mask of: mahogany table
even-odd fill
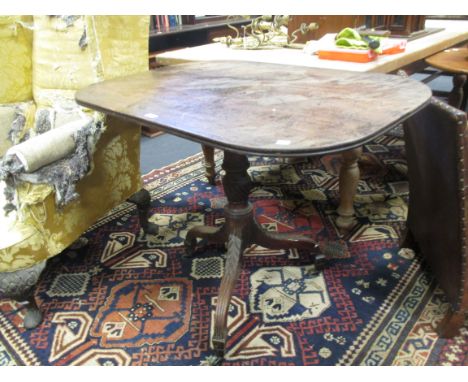
[[[282,157],[309,156],[340,152],[352,152],[377,136],[381,135],[425,106],[431,97],[430,89],[422,83],[398,76],[370,73],[362,73],[248,62],[198,62],[166,67],[153,71],[94,84],[78,92],[75,99],[81,105],[140,124],[153,126],[170,133],[224,150],[223,168],[225,172],[222,182],[228,202],[225,208],[226,223],[221,228],[204,226],[192,228],[187,234],[186,241],[189,255],[193,253],[197,238],[201,237],[215,243],[227,243],[226,265],[221,284],[215,316],[214,347],[222,356],[226,342],[228,306],[240,269],[244,249],[253,244],[275,249],[297,248],[308,249],[317,255],[318,245],[312,238],[290,234],[271,233],[263,230],[255,220],[248,198],[252,183],[247,171],[249,163],[246,155],[262,155]],[[340,184],[357,182],[351,165],[343,174]],[[352,207],[353,194],[348,197]]]

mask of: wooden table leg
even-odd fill
[[[466,112],[467,107],[468,91],[468,78],[465,82],[463,90],[463,100],[462,100],[460,108],[461,110]]]
[[[196,226],[189,230],[186,236],[184,243],[185,248],[186,252],[184,257],[194,257],[197,244],[197,238],[206,239],[208,243],[218,244],[222,244],[227,242],[228,238],[228,232],[225,224],[221,227],[201,226]]]
[[[360,172],[358,162],[362,154],[362,147],[359,147],[342,153],[342,163],[339,176],[339,181],[340,203],[337,212],[339,216],[336,218],[336,223],[339,228],[348,229],[354,225],[355,221],[355,212],[353,204],[354,202],[354,197],[357,191],[358,184],[360,177]]]
[[[214,158],[214,148],[206,145],[202,145],[202,150],[204,155],[205,175],[207,178],[209,183],[213,185],[215,184],[216,168]]]
[[[243,252],[250,242],[248,228],[251,222],[247,215],[239,218],[236,224],[232,224],[231,231],[228,237],[226,260],[224,272],[219,291],[218,296],[215,314],[214,332],[212,341],[214,349],[218,356],[222,358],[224,354],[227,336],[227,320],[230,302],[234,288],[240,272],[242,261],[242,256]],[[234,222],[231,219],[230,223]]]
[[[467,80],[467,76],[463,74],[455,74],[453,77],[453,88],[449,95],[448,99],[448,103],[452,106],[456,108],[460,108],[462,104],[464,97],[464,87]]]
[[[221,227],[195,227],[189,230],[186,237],[187,252],[192,255],[196,244],[196,238],[200,237],[215,243],[227,242],[227,250],[226,263],[216,306],[213,345],[218,355],[222,357],[224,353],[227,334],[227,324],[228,310],[233,290],[240,271],[243,253],[246,248],[253,244],[276,248],[301,248],[314,252],[314,258],[323,259],[318,253],[318,245],[311,238],[294,234],[267,233],[254,219],[253,208],[248,200],[249,194],[253,186],[247,171],[249,164],[247,156],[225,151],[222,168],[226,171],[222,181],[228,202],[225,208],[225,224]]]

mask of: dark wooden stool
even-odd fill
[[[453,88],[448,97],[448,103],[451,105],[464,111],[466,109],[468,88],[467,76],[468,72],[468,47],[461,47],[457,48],[451,48],[438,53],[426,59],[426,63],[435,68],[447,73],[453,74]]]

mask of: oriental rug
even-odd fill
[[[449,340],[439,339],[434,329],[448,307],[444,297],[423,261],[410,250],[398,248],[405,222],[408,189],[403,141],[396,136],[382,136],[366,146],[360,164],[362,174],[356,204],[358,223],[347,234],[341,235],[335,225],[340,155],[330,155],[294,162],[263,157],[251,157],[250,173],[256,185],[251,197],[257,219],[267,229],[280,232],[298,232],[323,240],[338,240],[346,250],[335,254],[322,272],[312,272],[311,258],[307,252],[294,250],[275,250],[254,246],[246,250],[243,268],[231,301],[228,322],[229,334],[224,365],[468,365],[468,331],[465,327],[457,337]],[[139,232],[135,205],[124,203],[104,217],[85,233],[89,244],[81,249],[67,250],[50,260],[39,282],[35,297],[44,311],[44,322],[31,332],[22,328],[22,305],[9,300],[0,300],[0,365],[211,365],[217,362],[210,344],[217,293],[225,262],[224,248],[201,244],[194,259],[184,258],[183,240],[188,229],[197,224],[222,225],[225,198],[220,180],[212,187],[204,178],[203,158],[201,153],[144,175],[144,185],[152,194],[151,220],[161,226],[158,236],[146,236]],[[223,153],[216,153],[219,172]]]

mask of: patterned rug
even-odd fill
[[[348,250],[329,261],[323,273],[311,272],[311,259],[307,252],[292,250],[271,250],[255,246],[247,249],[242,271],[231,301],[228,322],[229,334],[224,365],[468,365],[468,329],[450,340],[439,339],[434,330],[447,308],[444,296],[419,258],[410,250],[399,250],[398,243],[404,226],[408,186],[402,141],[396,136],[384,136],[365,146],[360,164],[362,173],[356,205],[358,223],[346,236],[340,236],[334,223],[338,194],[339,155],[330,155],[295,163],[264,157],[251,157],[250,172],[257,186],[251,196],[257,219],[267,229],[280,232],[299,232],[324,240],[341,240]],[[85,236],[90,242],[80,250],[68,250],[50,260],[37,288],[36,297],[44,313],[44,321],[37,329],[30,331],[23,329],[21,305],[9,300],[0,300],[0,365],[208,365],[216,362],[210,343],[216,298],[225,260],[222,247],[202,245],[193,259],[183,259],[183,240],[188,229],[197,224],[222,225],[225,198],[220,180],[215,187],[205,182],[202,155],[198,154],[162,169],[152,171],[143,178],[152,195],[152,221],[161,226],[159,235],[146,237],[139,232],[135,207],[129,203],[122,204],[88,230]],[[217,164],[221,163],[222,153],[217,152]]]

